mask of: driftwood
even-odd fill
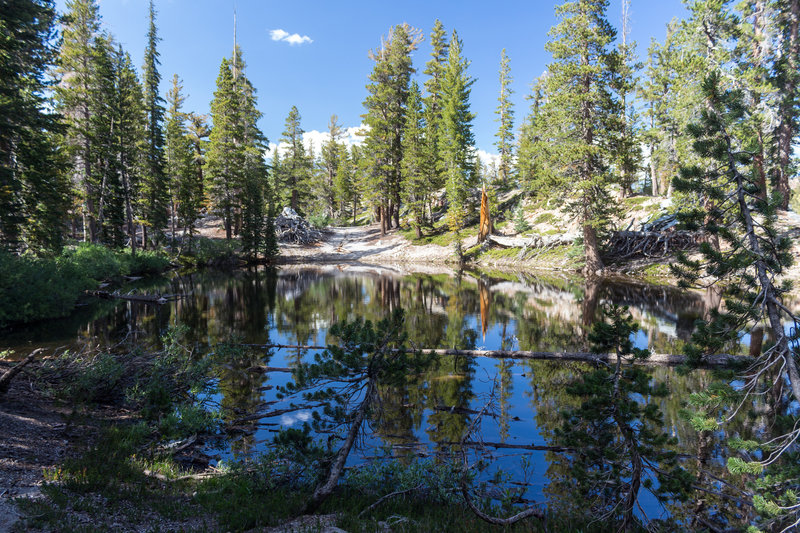
[[[602,354],[587,352],[545,352],[510,350],[470,350],[448,349],[428,349],[420,348],[419,351],[441,355],[451,355],[469,357],[478,357],[541,360],[581,361],[593,363],[602,362],[616,362],[617,357],[613,354]],[[753,362],[753,358],[748,356],[727,354],[715,354],[705,356],[701,365],[705,367],[722,367],[734,364],[749,363]],[[659,365],[679,365],[686,363],[686,356],[677,354],[651,354],[649,358],[636,363]],[[244,344],[244,346],[263,348],[316,350],[324,350],[326,346],[313,345],[255,344]],[[283,369],[276,369],[276,371],[286,371]]]
[[[700,241],[701,236],[700,232],[681,230],[671,230],[665,231],[634,231],[626,230],[612,232],[605,244],[605,256],[609,259],[618,261],[639,258],[657,258],[664,257],[673,252],[687,250],[697,246]]]
[[[33,351],[21,361],[3,374],[0,378],[0,396],[3,396],[8,390],[12,379],[21,372],[21,370],[31,362],[32,362],[37,355],[45,349],[39,348]]]
[[[111,293],[111,292],[100,290],[87,290],[85,294],[105,299],[118,299],[146,303],[151,303],[161,305],[166,303],[171,300],[176,299],[178,295],[165,295],[157,294],[153,295],[129,293],[123,294],[116,292]]]
[[[308,245],[322,240],[322,233],[312,226],[290,207],[285,207],[282,212],[275,220],[275,224],[276,234],[279,242]]]

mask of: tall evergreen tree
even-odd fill
[[[180,224],[184,229],[184,234],[188,231],[190,238],[199,212],[202,195],[202,186],[198,187],[197,173],[194,164],[194,151],[185,125],[187,115],[181,110],[185,99],[182,93],[182,85],[176,73],[172,79],[172,84],[166,99],[168,106],[165,139],[166,170],[168,178],[171,203],[171,218],[172,238],[175,239],[176,224]]]
[[[418,32],[405,24],[394,26],[381,47],[370,54],[375,63],[367,85],[368,95],[364,103],[367,112],[362,117],[369,128],[366,133],[365,150],[370,176],[369,186],[364,190],[366,200],[376,212],[383,234],[392,227],[392,220],[399,227],[400,194],[401,190],[402,133],[405,119],[405,109],[411,75],[414,71],[410,54],[418,43]]]
[[[470,110],[469,97],[474,80],[466,73],[470,63],[462,54],[462,43],[454,29],[449,45],[448,60],[442,83],[442,114],[440,143],[448,203],[448,222],[450,229],[456,234],[455,247],[460,260],[463,254],[460,235],[467,218],[469,206],[469,190],[475,183],[474,140],[471,123],[475,115]]]
[[[499,154],[499,179],[502,186],[507,186],[513,159],[513,145],[514,141],[513,126],[514,109],[510,97],[513,91],[510,87],[512,80],[509,60],[504,47],[501,56],[499,80],[500,84],[500,93],[498,99],[498,106],[496,110],[498,126],[498,130],[495,136],[497,140],[495,144]]]
[[[631,97],[635,93],[637,86],[636,71],[641,68],[635,59],[635,53],[636,43],[630,41],[629,14],[630,0],[622,0],[622,23],[621,42],[619,46],[619,67],[613,83],[614,88],[619,96],[620,104],[620,132],[613,145],[613,161],[617,173],[621,196],[625,197],[632,193],[632,187],[640,169],[642,158],[638,126],[638,115]]]
[[[237,129],[238,99],[235,92],[233,75],[229,60],[223,57],[211,106],[211,117],[213,125],[210,135],[208,149],[206,154],[208,187],[213,206],[222,215],[227,241],[232,239],[235,219],[236,199],[240,192],[240,173],[243,163],[239,157],[241,155],[237,149],[236,140],[239,133]]]
[[[20,250],[22,243],[37,251],[57,251],[61,248],[67,201],[68,188],[65,178],[66,174],[56,149],[54,136],[58,128],[56,117],[48,111],[46,72],[55,58],[54,34],[55,10],[52,0],[7,0],[0,3],[0,9],[3,13],[0,25],[0,91],[0,248]]]
[[[120,168],[115,137],[119,122],[119,114],[117,83],[119,61],[114,58],[115,53],[111,39],[105,35],[99,35],[94,44],[94,71],[90,104],[92,111],[89,122],[94,148],[92,154],[97,185],[95,200],[97,208],[96,221],[100,241],[110,246],[123,247],[124,199]]]
[[[338,118],[335,114],[330,117],[328,130],[329,138],[322,144],[321,149],[322,179],[318,197],[323,198],[327,211],[327,215],[332,218],[336,216],[336,179],[338,171],[338,166],[341,160],[340,153],[345,148],[341,142],[343,134],[341,126],[338,122]]]
[[[430,149],[426,143],[423,102],[419,87],[416,81],[412,81],[408,97],[405,127],[403,134],[402,145],[403,157],[402,161],[403,199],[413,218],[417,238],[421,238],[425,215],[426,200],[430,192],[429,174],[426,167],[431,162],[428,156]]]
[[[202,207],[207,204],[207,194],[208,186],[205,179],[205,156],[209,137],[211,130],[208,124],[208,116],[194,113],[189,113],[188,118],[188,133],[189,141],[192,147],[193,157],[193,165],[195,177],[195,186],[200,192],[198,198],[199,206]]]
[[[349,210],[352,217],[353,223],[355,223],[357,195],[354,166],[346,145],[343,144],[338,154],[339,158],[336,168],[336,173],[334,185],[334,189],[339,217],[344,220]]]
[[[561,186],[565,188],[570,211],[576,214],[582,228],[585,253],[585,271],[593,273],[603,268],[598,233],[605,225],[609,211],[613,204],[607,190],[611,181],[605,148],[619,132],[620,105],[613,94],[611,84],[619,68],[619,55],[608,48],[617,34],[606,19],[607,0],[573,0],[556,7],[556,14],[561,20],[549,33],[551,39],[545,46],[554,59],[548,66],[548,75],[544,81],[547,120],[560,125],[557,143]]]
[[[431,191],[438,190],[444,186],[443,164],[439,147],[440,142],[442,107],[442,85],[448,54],[448,45],[445,31],[441,21],[437,19],[430,34],[431,58],[426,65],[424,72],[429,77],[424,84],[427,95],[425,99],[425,105],[426,141],[429,148],[428,155],[430,160],[425,166]],[[435,195],[428,196],[432,199]]]
[[[781,206],[784,210],[788,207],[791,194],[788,181],[794,172],[792,157],[800,125],[800,0],[781,0],[778,2],[779,12],[778,18],[779,24],[781,49],[778,61],[774,65],[775,77],[774,84],[780,88],[779,119],[776,135],[777,139],[777,151],[776,188],[781,196]]]
[[[145,118],[142,89],[129,54],[123,51],[120,45],[116,54],[116,110],[114,114],[117,122],[114,138],[116,145],[115,151],[118,158],[125,225],[132,253],[135,253],[137,245],[136,226],[138,203],[138,194],[143,162],[142,142],[144,137]]]
[[[94,143],[90,121],[93,114],[91,103],[94,86],[94,44],[100,29],[100,22],[98,8],[94,0],[72,0],[66,3],[67,11],[62,32],[62,43],[57,65],[57,73],[61,79],[55,91],[58,111],[64,116],[67,128],[64,134],[63,144],[72,163],[74,182],[81,203],[80,210],[82,221],[84,241],[96,242],[98,238],[96,219],[96,197],[97,184],[93,164],[94,159],[93,154]]]
[[[296,106],[292,106],[285,122],[285,129],[279,142],[288,144],[280,166],[279,185],[283,202],[287,204],[294,210],[304,214],[309,198],[309,191],[311,175],[311,159],[306,153],[303,141],[303,130],[301,124],[301,116]]]
[[[245,65],[237,46],[231,60],[223,59],[211,108],[213,124],[206,156],[208,177],[213,204],[222,215],[226,231],[226,238],[230,240],[234,232],[241,233],[242,249],[251,260],[263,253],[271,241],[266,235],[273,229],[267,226],[269,215],[268,209],[273,203],[267,168],[263,155],[267,141],[257,124],[262,114],[257,110],[255,90],[245,74]]]
[[[168,224],[167,215],[169,199],[168,185],[165,170],[163,121],[164,117],[164,101],[160,94],[159,88],[161,76],[157,68],[160,64],[157,46],[159,39],[155,22],[154,0],[149,1],[149,24],[143,69],[144,103],[147,115],[145,134],[145,163],[143,177],[143,219],[152,230],[156,239],[160,238],[164,227]]]

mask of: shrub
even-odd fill
[[[308,222],[314,227],[319,229],[324,228],[330,226],[332,219],[328,215],[324,214],[315,214],[308,217]]]
[[[170,267],[170,262],[168,258],[160,252],[152,251],[138,251],[135,255],[131,254],[130,250],[126,250],[117,253],[122,265],[122,273],[126,275],[140,275],[157,274],[166,270]]]
[[[119,277],[123,274],[123,263],[114,251],[102,245],[87,243],[82,243],[75,248],[65,250],[58,259],[59,264],[64,265],[70,263],[74,265],[82,276],[96,282]]]
[[[522,233],[530,230],[530,226],[524,216],[524,210],[521,204],[515,209],[514,220],[514,225],[516,233]]]
[[[25,255],[19,256],[0,250],[0,328],[17,323],[31,322],[35,320],[60,317],[69,314],[82,291],[92,284],[79,269],[72,263]]]

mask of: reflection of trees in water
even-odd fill
[[[222,395],[221,404],[224,421],[228,423],[257,411],[262,402],[262,388],[268,380],[268,374],[248,370],[255,366],[269,363],[263,352],[250,349],[233,348],[221,351],[225,358],[217,362],[217,373],[219,380],[219,390]],[[253,448],[256,429],[255,425],[238,426],[232,434],[231,449],[235,456],[249,454]]]

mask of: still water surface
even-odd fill
[[[627,282],[592,282],[562,277],[539,277],[529,274],[425,273],[407,274],[357,267],[290,267],[274,270],[207,271],[147,281],[139,287],[144,291],[180,295],[179,299],[162,306],[120,301],[93,302],[68,319],[23,329],[0,338],[0,348],[35,346],[112,345],[121,339],[154,341],[171,323],[187,325],[191,340],[205,346],[233,338],[244,343],[306,345],[327,343],[330,324],[359,317],[377,321],[395,308],[404,308],[410,341],[417,347],[577,351],[588,349],[586,336],[604,301],[628,306],[640,327],[634,342],[657,353],[678,353],[691,334],[693,323],[719,305],[719,298],[657,286]],[[566,385],[591,368],[584,363],[507,360],[444,356],[405,390],[381,389],[382,416],[373,422],[364,447],[352,461],[359,462],[385,453],[406,462],[418,457],[447,458],[479,409],[491,402],[490,414],[483,418],[477,437],[490,444],[551,445],[564,408],[579,406],[580,400],[566,393]],[[275,398],[275,387],[286,383],[291,374],[253,372],[253,366],[290,367],[314,352],[290,349],[267,351],[253,348],[246,355],[220,365],[216,370],[224,416],[235,437],[220,453],[221,459],[245,458],[264,449],[280,427],[299,427],[311,418],[311,410],[299,410],[271,418],[242,423],[236,421]],[[524,499],[569,507],[581,504],[570,491],[564,457],[552,452],[488,446],[476,453],[493,460],[491,469],[511,471]],[[689,393],[706,389],[713,378],[708,371],[698,371],[684,377],[669,367],[653,367],[652,378],[669,386],[670,395],[656,399],[664,415],[664,429],[679,441],[675,448],[679,453],[696,454],[699,445],[697,435],[679,414]],[[652,518],[690,514],[690,504],[665,508],[643,492],[641,513]],[[709,468],[724,476],[725,448],[720,446],[710,452]],[[732,428],[739,435],[746,438],[765,424],[752,418]],[[747,350],[748,337],[735,350]]]

